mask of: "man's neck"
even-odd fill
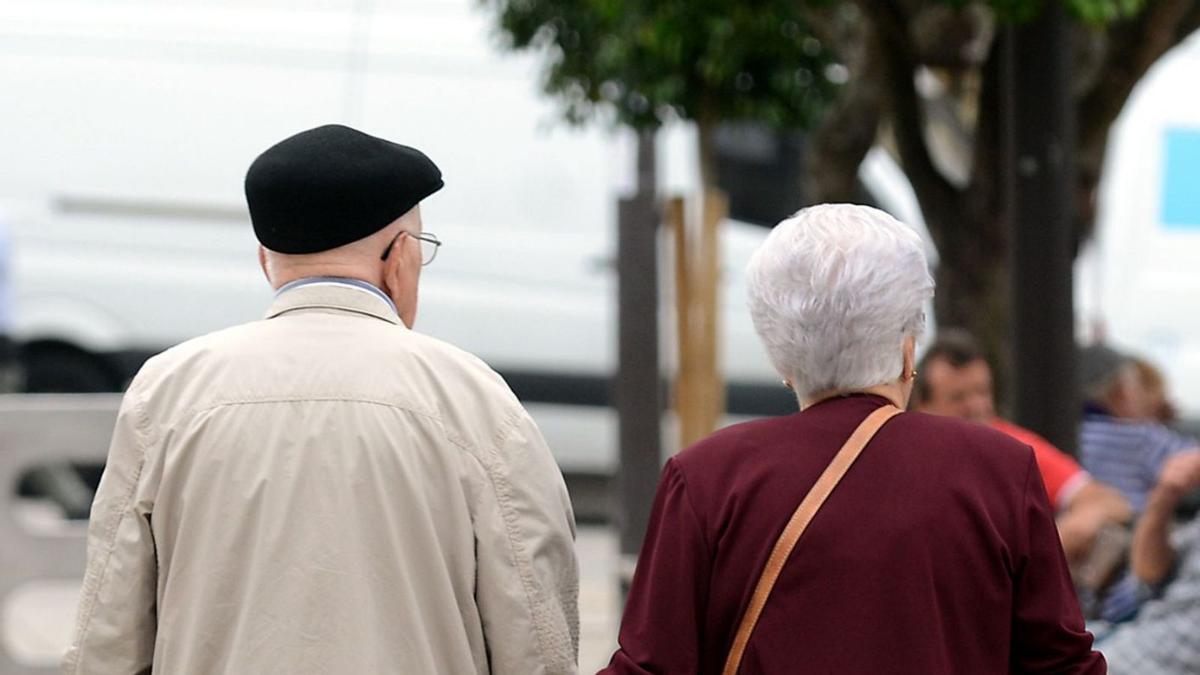
[[[364,273],[361,266],[355,265],[328,265],[300,266],[282,271],[274,275],[271,280],[273,289],[276,290],[290,283],[303,279],[319,277],[353,279],[365,282],[377,288],[382,289],[382,280],[379,274]]]

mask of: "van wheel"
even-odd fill
[[[25,391],[31,393],[87,393],[120,391],[119,383],[100,358],[70,346],[53,344],[32,344],[23,347],[21,360],[25,371]]]

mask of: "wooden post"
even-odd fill
[[[719,306],[720,271],[719,226],[728,213],[727,199],[720,192],[710,191],[704,195],[700,221],[694,229],[688,227],[684,202],[681,198],[672,199],[667,206],[667,221],[674,238],[676,309],[679,370],[674,391],[674,405],[679,422],[681,447],[686,447],[712,432],[718,425],[725,409],[724,384],[719,365]]]
[[[722,192],[710,189],[704,196],[699,235],[695,283],[698,288],[694,301],[699,305],[696,329],[699,355],[696,363],[700,405],[694,442],[718,428],[725,409],[725,390],[720,365],[720,314],[721,260],[719,240],[719,229],[728,212],[728,200]]]
[[[693,428],[692,413],[696,408],[694,397],[695,390],[692,342],[686,338],[691,334],[692,304],[690,238],[687,233],[686,210],[684,199],[680,197],[673,197],[666,203],[665,220],[672,237],[676,330],[677,371],[672,400],[680,430],[681,446],[686,445],[687,432]]]

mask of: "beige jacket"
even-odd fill
[[[67,673],[261,674],[478,673],[525,675],[575,673],[578,638],[577,582],[573,517],[562,477],[536,426],[501,379],[476,357],[404,327],[387,301],[357,287],[321,284],[289,289],[276,300],[266,319],[192,340],[148,361],[125,396],[89,525],[88,558],[74,638],[63,664]]]

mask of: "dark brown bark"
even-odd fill
[[[897,149],[901,163],[923,207],[928,202],[939,206],[956,204],[959,196],[957,189],[940,173],[933,161],[925,139],[925,116],[914,82],[917,66],[908,30],[908,16],[899,3],[880,0],[861,0],[859,6],[872,25],[872,34],[878,39],[880,48],[884,55],[885,101],[891,114]]]
[[[860,21],[859,39],[861,47],[849,62],[851,77],[838,100],[825,114],[820,124],[810,135],[807,150],[804,194],[810,203],[835,202],[851,202],[857,198],[858,169],[867,153],[876,142],[881,119],[884,64],[878,41],[866,35],[870,28]]]
[[[916,60],[929,67],[961,70],[979,66],[986,56],[994,31],[994,22],[990,11],[984,6],[977,4],[968,4],[963,7],[953,7],[948,4],[934,3],[908,3],[907,13],[911,18],[909,32],[913,42]]]
[[[1012,363],[1010,317],[1012,313],[1010,286],[1010,269],[1007,256],[997,256],[970,236],[971,225],[963,222],[963,227],[955,228],[952,240],[957,247],[955,256],[943,256],[935,272],[937,291],[934,303],[938,328],[962,328],[976,336],[993,367],[997,401],[1006,401],[1010,380],[1008,374]],[[990,224],[975,227],[996,227]]]

